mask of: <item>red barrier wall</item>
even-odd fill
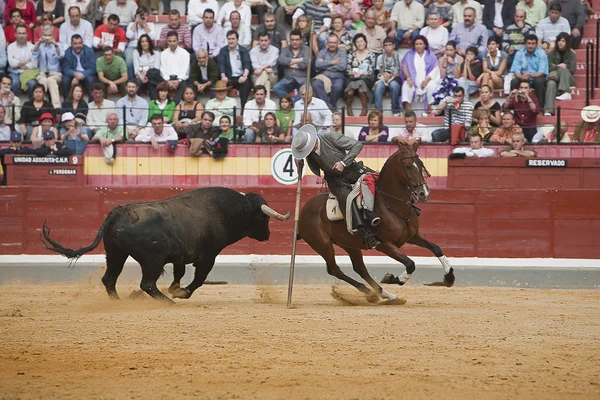
[[[422,204],[421,229],[425,236],[442,246],[448,256],[463,257],[547,257],[570,258],[600,258],[600,247],[596,245],[600,232],[600,190],[546,190],[438,189],[433,192],[428,203]],[[133,188],[95,189],[90,187],[78,188],[27,187],[15,188],[5,187],[0,193],[0,254],[47,254],[40,237],[42,222],[47,219],[54,238],[59,239],[65,246],[77,248],[87,245],[92,241],[106,214],[114,207],[134,201],[145,201],[167,198],[179,192],[168,188]],[[293,220],[283,222],[271,221],[272,239],[267,243],[246,239],[225,250],[225,254],[290,254]],[[280,211],[294,210],[295,189],[292,187],[253,190],[264,196],[272,207]],[[427,251],[407,245],[405,249],[410,255],[430,255]],[[298,255],[315,253],[301,240],[298,244]],[[316,188],[303,191],[303,202],[318,192]],[[380,255],[375,250],[366,254]],[[95,253],[103,252],[100,247]]]

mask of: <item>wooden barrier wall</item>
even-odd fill
[[[428,203],[422,204],[421,229],[425,236],[442,246],[449,257],[545,257],[570,258],[600,258],[600,248],[597,244],[600,234],[600,190],[548,190],[438,189],[433,192]],[[27,187],[15,188],[5,187],[0,192],[0,254],[48,254],[40,240],[42,222],[47,219],[53,235],[67,247],[79,248],[91,243],[104,218],[113,207],[131,202],[164,199],[182,191],[168,188],[73,188]],[[293,220],[283,222],[271,221],[272,239],[267,243],[246,239],[226,249],[225,254],[290,254]],[[294,209],[295,187],[254,189],[264,196],[272,207],[283,212]],[[405,249],[410,255],[429,255],[427,251],[407,245]],[[298,246],[298,254],[313,254],[312,250],[301,240]],[[317,189],[306,189],[303,193],[303,202],[316,193]],[[375,250],[366,254],[380,255]],[[94,253],[103,252],[100,246]]]

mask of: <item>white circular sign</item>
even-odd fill
[[[285,185],[289,185],[296,184],[298,179],[298,173],[294,157],[293,157],[291,149],[283,149],[279,151],[272,157],[271,168],[272,175],[275,179],[278,182]],[[303,176],[306,170],[306,164],[303,170]]]

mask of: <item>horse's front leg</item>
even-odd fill
[[[406,269],[401,275],[397,277],[392,274],[386,274],[380,283],[396,283],[400,285],[404,285],[409,280],[411,276],[414,272],[416,268],[414,261],[392,244],[387,242],[377,247],[377,250],[385,254],[404,265]]]
[[[440,247],[436,244],[431,242],[426,239],[418,232],[415,236],[407,242],[429,250],[435,255],[443,266],[445,275],[444,276],[443,282],[435,282],[428,285],[429,286],[440,286],[453,287],[455,280],[454,272],[447,257],[443,253]]]

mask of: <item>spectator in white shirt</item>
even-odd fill
[[[87,15],[88,7],[89,3],[90,5],[90,0],[63,0],[64,8],[65,9],[71,11],[69,10],[73,7],[76,7],[80,9],[81,15],[85,17]],[[68,23],[70,16],[70,11],[67,17],[66,15],[66,20]]]
[[[251,16],[252,12],[250,6],[246,4],[241,0],[233,0],[225,3],[218,12],[216,20],[216,24],[222,27],[226,31],[231,30],[230,15],[233,11],[237,11],[240,15],[241,19],[241,23],[248,27],[251,26]]]
[[[246,128],[244,135],[244,143],[254,143],[259,130],[264,124],[264,117],[267,112],[275,112],[277,108],[276,103],[271,100],[266,98],[266,87],[259,85],[255,87],[255,98],[245,104],[243,114],[243,124]]]
[[[213,11],[208,9],[204,12],[203,19],[203,23],[199,25],[193,30],[192,45],[194,52],[196,52],[201,49],[206,50],[211,58],[216,58],[226,43],[226,39],[224,30],[214,22],[215,15]]]
[[[17,40],[9,45],[7,51],[9,68],[8,66],[8,71],[12,79],[12,92],[16,94],[21,92],[21,85],[20,76],[25,71],[34,69],[38,67],[37,59],[33,58],[34,45],[27,41],[27,28],[23,25],[16,26],[16,36]],[[37,83],[34,75],[27,83],[27,92],[30,98],[32,98],[33,88]]]
[[[420,30],[420,34],[427,38],[430,50],[439,58],[445,54],[445,47],[448,41],[449,32],[445,27],[441,26],[440,15],[435,12],[431,12],[428,17],[427,26]]]
[[[134,53],[137,47],[138,41],[142,35],[147,34],[151,40],[156,40],[157,38],[154,24],[147,21],[149,14],[148,10],[144,7],[139,7],[136,12],[135,20],[127,26],[126,36],[129,41],[124,54],[128,70],[128,75],[130,78],[135,76],[133,64]]]
[[[241,18],[239,12],[233,11],[230,15],[230,20],[231,30],[238,32],[239,37],[238,44],[249,49],[252,41],[252,34],[249,26],[241,23]]]
[[[474,134],[470,136],[469,141],[470,147],[455,148],[453,151],[453,154],[463,154],[467,157],[476,157],[480,158],[487,157],[493,157],[495,154],[494,150],[483,147],[483,138],[478,134]]]
[[[5,109],[1,104],[0,107],[0,141],[10,141],[11,131],[9,126],[5,124]]]
[[[215,16],[219,13],[219,6],[217,0],[191,0],[186,5],[187,12],[186,13],[188,17],[188,22],[191,28],[196,26],[203,22],[203,18],[205,10],[212,10]]]
[[[411,144],[410,142],[418,139],[424,142],[431,142],[432,140],[430,133],[425,125],[417,123],[417,117],[415,112],[411,110],[405,112],[404,117],[404,127],[400,127],[399,130],[394,129],[390,129],[390,134],[388,138],[389,141],[395,143]]]
[[[6,38],[3,29],[2,30],[0,26],[0,71],[4,71],[6,69],[7,63],[7,58],[6,45],[7,47]]]
[[[174,128],[170,125],[164,123],[163,116],[159,114],[156,114],[151,117],[151,126],[143,128],[135,138],[135,142],[151,143],[153,148],[158,151],[159,147],[159,143],[164,143],[168,141],[178,141],[178,136]]]
[[[84,45],[90,48],[93,48],[93,40],[94,32],[93,27],[90,22],[81,18],[81,13],[80,8],[76,6],[73,6],[68,9],[69,20],[63,23],[60,28],[59,35],[60,43],[65,51],[71,44],[71,37],[75,34],[79,34],[83,39]]]
[[[261,85],[265,87],[267,92],[267,98],[270,98],[270,92],[273,86],[278,81],[277,70],[277,66],[279,55],[279,50],[274,46],[270,44],[269,34],[265,31],[264,31],[259,34],[258,39],[259,45],[250,49],[250,56],[254,72],[253,71],[252,79],[255,85]]]
[[[91,95],[94,100],[88,104],[88,112],[86,120],[87,126],[95,133],[100,127],[105,125],[108,117],[111,113],[115,113],[115,103],[112,101],[104,98],[103,83],[94,83]],[[121,114],[122,110],[120,110]]]
[[[104,23],[106,23],[108,17],[112,14],[118,15],[120,22],[119,26],[125,29],[130,23],[134,21],[135,17],[136,11],[138,7],[135,1],[131,0],[111,0],[106,6],[103,13],[104,19]]]
[[[313,97],[313,90],[309,85],[308,89],[304,83],[299,90],[301,97],[294,105],[295,117],[294,126],[301,126],[304,107],[304,101],[308,102],[307,110],[310,115],[312,122],[318,130],[325,128],[329,128],[332,124],[332,112],[323,100]]]
[[[6,75],[1,78],[0,85],[0,103],[5,109],[5,115],[3,119],[5,123],[10,124],[20,119],[21,105],[19,97],[14,94],[11,89],[12,87],[12,78],[10,75]],[[13,113],[13,109],[12,105],[14,105],[14,116]]]
[[[162,78],[168,83],[171,92],[175,91],[174,101],[177,105],[180,102],[184,87],[183,81],[187,80],[189,76],[190,63],[189,60],[190,57],[188,52],[179,46],[179,39],[176,31],[172,31],[167,34],[167,43],[168,47],[162,53],[160,59],[160,70]]]

